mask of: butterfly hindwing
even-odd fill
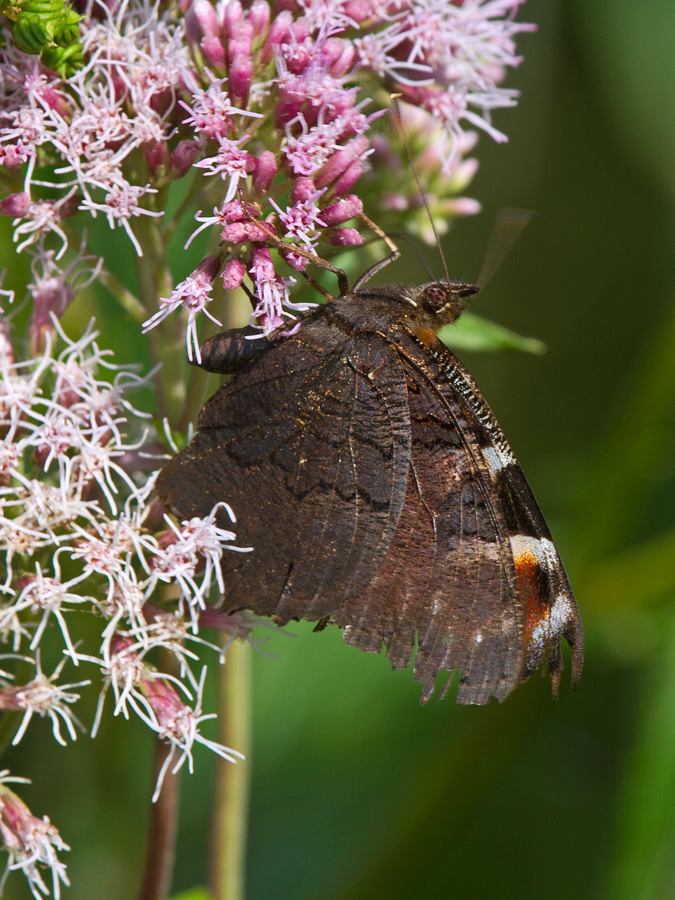
[[[518,684],[523,654],[523,624],[518,603],[518,587],[503,523],[495,506],[495,497],[479,466],[479,439],[461,401],[450,391],[437,389],[437,367],[410,337],[401,336],[395,341],[405,370],[411,429],[411,455],[405,504],[391,548],[372,584],[362,596],[338,609],[333,619],[345,628],[345,641],[362,649],[379,650],[384,642],[393,667],[407,667],[416,642],[414,677],[423,684],[423,701],[431,695],[438,672],[460,670],[459,702],[485,703],[491,694],[502,699]]]
[[[446,398],[447,408],[465,442],[498,529],[503,558],[509,561],[511,592],[515,583],[515,594],[511,599],[521,611],[522,629],[522,664],[519,681],[523,680],[544,664],[548,666],[556,695],[559,681],[561,661],[560,641],[564,636],[572,648],[572,683],[576,686],[583,662],[583,634],[579,612],[560,557],[534,495],[490,408],[468,372],[455,356],[437,339],[425,335],[424,346],[415,351],[409,343],[405,351],[414,364],[427,369],[428,381],[439,394]],[[460,681],[460,702],[464,688]]]

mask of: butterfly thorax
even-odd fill
[[[421,286],[389,285],[379,285],[351,292],[323,308],[324,312],[331,308],[340,319],[348,321],[355,330],[379,331],[385,333],[402,325],[413,333],[434,332],[443,326],[457,320],[465,308],[469,300],[479,289],[476,285],[459,282],[431,282]]]

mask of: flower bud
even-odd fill
[[[276,158],[273,152],[265,149],[255,161],[255,166],[252,176],[251,185],[253,193],[257,196],[261,196],[269,192],[277,172],[277,167]]]
[[[226,291],[234,290],[240,286],[246,273],[246,266],[242,259],[236,257],[229,260],[224,264],[222,274],[222,280],[223,286]]]
[[[220,38],[220,24],[217,17],[215,8],[209,0],[195,0],[191,3],[190,8],[185,17],[186,28],[188,36],[193,42],[198,43],[202,37]]]
[[[465,216],[478,214],[482,208],[480,202],[472,198],[464,197],[452,198],[446,203],[446,210],[449,214],[457,216]]]
[[[360,198],[353,194],[350,194],[327,207],[321,210],[321,219],[327,227],[340,225],[360,214],[363,209],[363,204]]]
[[[265,33],[269,25],[270,17],[270,7],[266,0],[253,0],[248,13],[248,20],[252,27],[254,38],[258,37]]]
[[[168,149],[167,144],[163,141],[151,141],[144,143],[142,148],[148,169],[153,176],[160,174],[165,170],[168,162]]]
[[[174,177],[179,178],[185,175],[189,171],[201,149],[199,142],[192,140],[181,140],[172,153],[170,159],[170,174]]]
[[[297,271],[304,271],[309,264],[309,260],[292,250],[285,248],[280,248],[280,254],[288,266]]]
[[[310,177],[304,176],[299,176],[294,182],[290,197],[290,201],[291,205],[303,202],[309,199],[316,194],[317,190],[313,181]]]
[[[54,330],[52,315],[59,319],[74,298],[75,292],[64,276],[60,278],[54,276],[40,280],[38,284],[33,290],[33,308],[29,328],[29,341],[32,353],[36,355],[42,351],[44,346],[44,334]]]
[[[214,36],[206,36],[200,42],[200,47],[208,65],[220,72],[225,72],[227,64],[225,50],[220,37]]]
[[[250,52],[236,54],[231,60],[229,68],[229,93],[232,103],[236,106],[243,108],[247,105],[253,73],[253,61]]]
[[[364,165],[360,159],[352,163],[344,173],[336,180],[331,189],[332,194],[336,196],[346,193],[352,189],[363,173]]]
[[[355,54],[355,49],[351,42],[335,38],[331,38],[326,41],[323,48],[324,54],[328,55],[329,73],[333,78],[341,78],[347,74],[352,68]]]
[[[293,19],[292,14],[287,10],[282,10],[275,18],[270,27],[264,43],[259,55],[261,65],[266,65],[273,57],[276,51],[289,34],[290,29]]]
[[[363,244],[363,239],[360,233],[355,228],[338,228],[330,233],[329,238],[330,243],[335,246],[356,246]]]
[[[349,141],[346,145],[335,152],[322,168],[315,179],[316,187],[325,187],[337,179],[357,160],[367,151],[369,144],[366,137],[362,136]]]
[[[28,193],[21,192],[9,195],[0,201],[0,214],[15,218],[22,218],[27,215],[31,205],[31,199]]]
[[[220,9],[223,13],[222,18],[222,26],[224,34],[228,39],[236,34],[239,27],[245,21],[242,6],[240,0],[229,0],[224,4],[220,5]]]
[[[209,283],[213,281],[219,273],[221,266],[221,257],[219,252],[214,252],[203,259],[191,274],[193,278],[201,277]]]

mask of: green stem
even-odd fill
[[[177,226],[183,222],[187,216],[191,221],[194,217],[194,211],[197,207],[200,195],[203,190],[203,185],[204,179],[198,179],[194,177],[189,187],[185,196],[172,216],[165,221],[165,232],[168,238],[172,237]]]
[[[174,864],[178,813],[180,778],[179,773],[173,773],[171,765],[165,776],[159,796],[154,804],[151,804],[146,851],[145,867],[139,900],[164,900],[170,892]],[[157,777],[172,748],[158,736],[155,740],[155,748],[153,789]]]
[[[115,299],[132,319],[138,324],[142,324],[148,316],[148,312],[145,307],[138,299],[133,292],[128,289],[116,276],[109,272],[105,271],[99,275],[99,281],[108,289]]]
[[[178,315],[170,315],[148,333],[149,348],[154,364],[161,363],[162,367],[156,379],[157,395],[157,411],[160,418],[166,417],[173,423],[180,416],[185,398],[185,383],[187,379],[187,365],[185,347],[184,318]],[[157,311],[159,297],[169,297],[173,289],[173,277],[169,266],[166,236],[161,221],[154,217],[140,217],[135,231],[145,255],[137,261],[137,267],[141,303],[146,311]]]
[[[225,745],[244,753],[246,759],[235,764],[219,759],[215,791],[211,852],[211,889],[214,900],[244,900],[246,838],[250,783],[251,707],[251,646],[244,641],[235,641],[228,649],[226,663],[221,667],[219,720],[221,731],[219,739]]]

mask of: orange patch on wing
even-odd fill
[[[519,582],[520,593],[527,609],[525,629],[525,639],[529,644],[534,629],[541,625],[543,620],[548,619],[549,611],[540,592],[538,578],[541,562],[532,550],[528,549],[514,555],[514,561]]]

